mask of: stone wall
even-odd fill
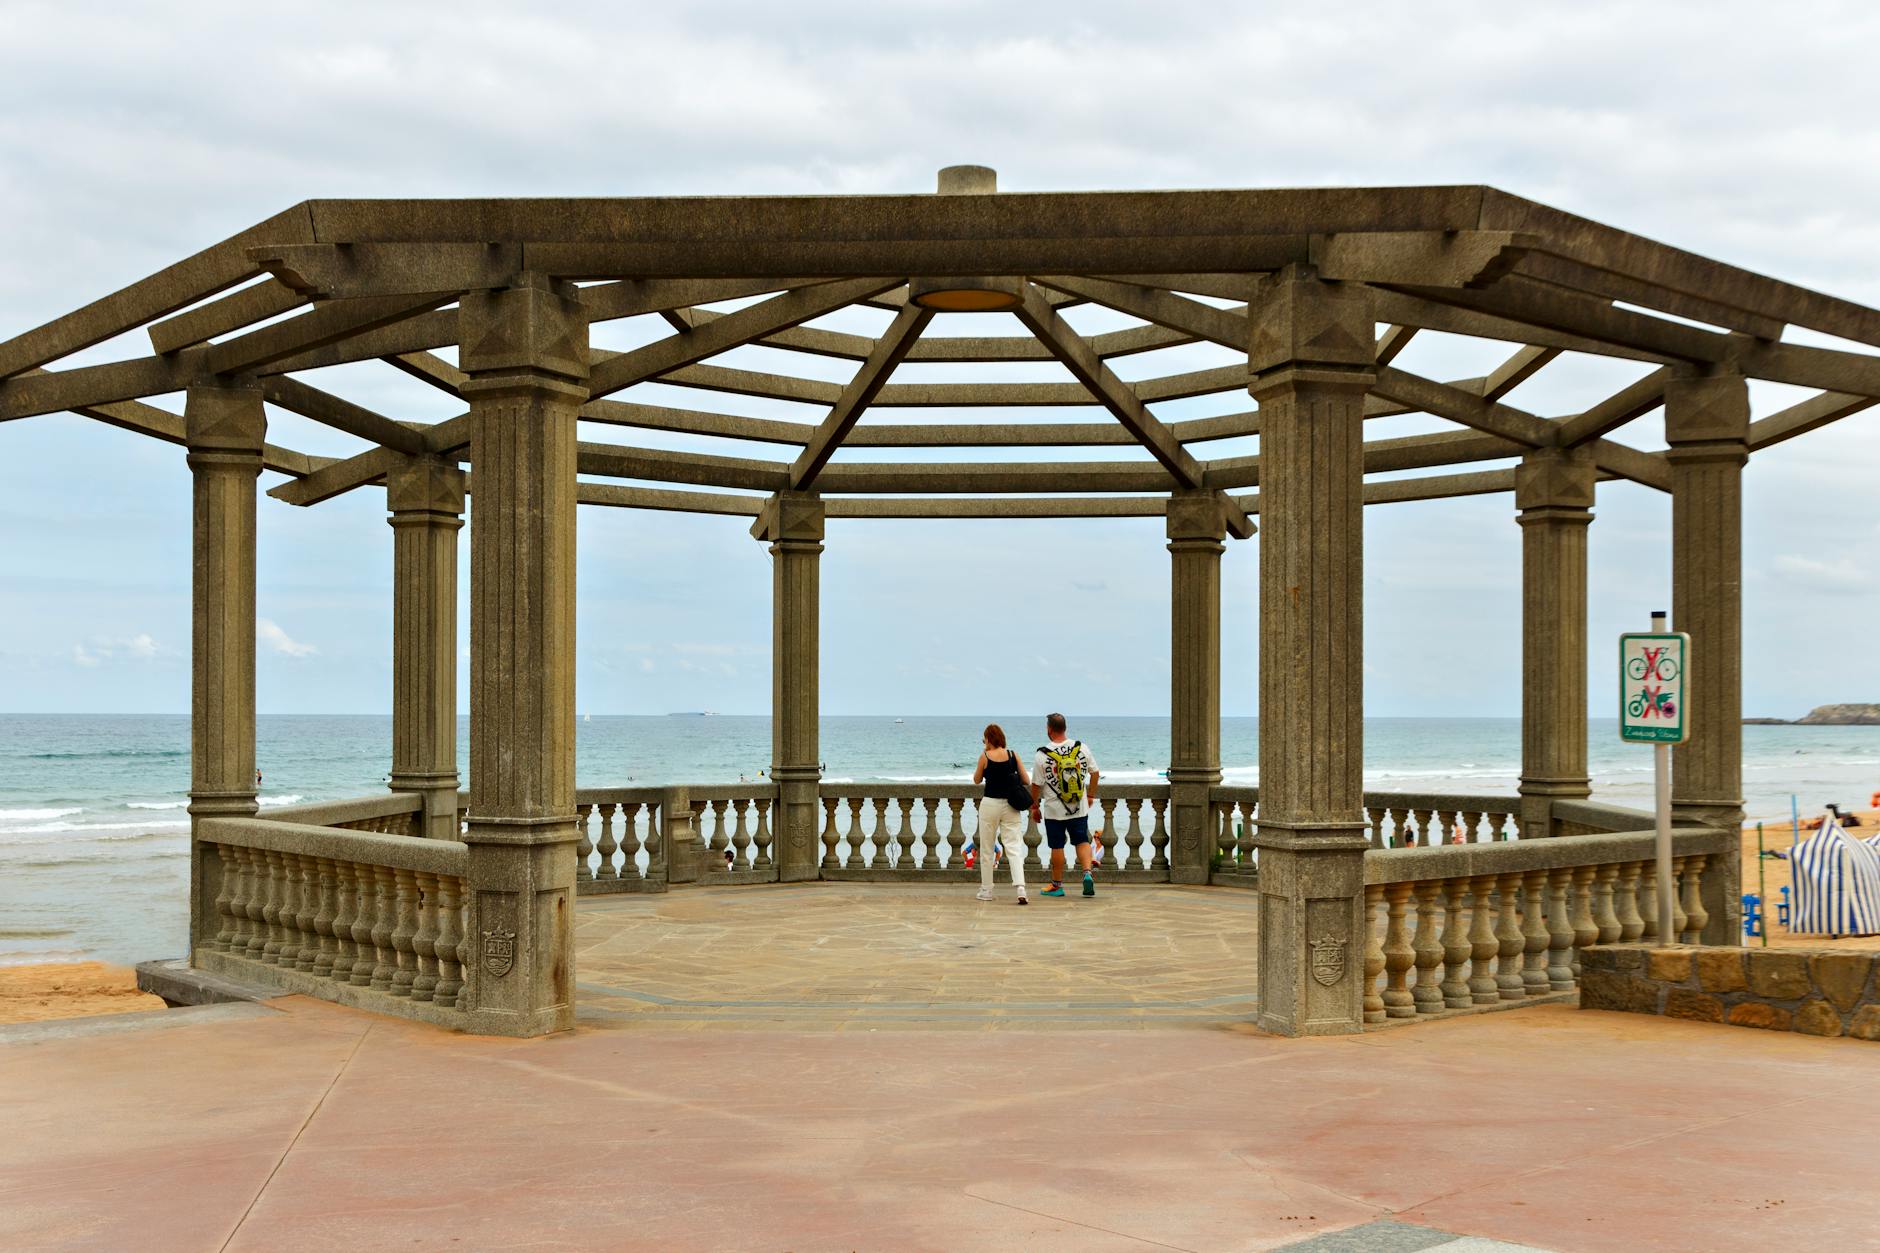
[[[1880,987],[1875,984],[1880,955],[1870,951],[1828,948],[1751,948],[1618,944],[1591,947],[1583,951],[1580,1008],[1653,1014],[1698,1021],[1880,1042]]]

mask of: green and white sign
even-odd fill
[[[1684,697],[1689,665],[1689,636],[1680,632],[1623,633],[1620,638],[1620,732],[1624,741],[1666,744],[1684,743],[1687,738],[1687,721]]]

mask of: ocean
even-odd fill
[[[188,729],[187,716],[0,715],[0,963],[97,959],[123,963],[183,953],[186,937]],[[770,722],[766,716],[592,716],[577,726],[577,779],[585,787],[753,782],[769,762]],[[1513,795],[1518,773],[1521,728],[1517,719],[1367,719],[1365,786],[1384,791],[1455,791]],[[1793,793],[1806,817],[1831,802],[1863,808],[1880,783],[1880,727],[1751,727],[1744,727],[1744,774],[1749,814],[1786,823]],[[370,794],[383,786],[389,766],[391,726],[389,716],[262,716],[256,729],[263,807]],[[821,729],[826,778],[833,782],[961,780],[969,778],[984,723],[973,717],[825,717]],[[1105,777],[1115,782],[1156,782],[1167,764],[1169,720],[1155,716],[1075,719],[1071,732],[1090,746]],[[1618,740],[1613,719],[1592,722],[1591,763],[1596,799],[1649,809],[1653,755]],[[1223,770],[1229,783],[1257,783],[1255,720],[1223,719]],[[1022,750],[1042,740],[1042,719],[1031,715],[999,719]],[[459,761],[467,761],[467,724],[460,724]]]

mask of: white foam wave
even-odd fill
[[[121,832],[146,833],[164,830],[188,829],[188,820],[178,821],[154,820],[128,823],[87,823],[53,822],[12,828],[0,834],[7,836],[68,833]],[[134,835],[103,835],[98,838],[107,839],[138,838]]]
[[[38,808],[0,809],[0,822],[25,821],[42,821],[67,817],[83,813],[82,806],[68,808]]]
[[[283,795],[279,796],[266,796],[258,797],[258,804],[262,806],[276,806],[296,804],[302,801],[304,797],[300,795]]]
[[[188,799],[179,801],[151,802],[126,802],[126,808],[145,810],[172,810],[186,808],[189,803]]]

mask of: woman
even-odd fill
[[[1024,875],[1026,849],[1023,837],[1029,805],[1030,782],[1023,765],[1008,748],[1004,732],[997,723],[985,727],[983,745],[973,776],[974,783],[983,783],[983,794],[979,803],[976,839],[982,886],[976,897],[983,902],[993,900],[995,850],[1003,844],[1006,864],[1021,907],[1028,904]]]

